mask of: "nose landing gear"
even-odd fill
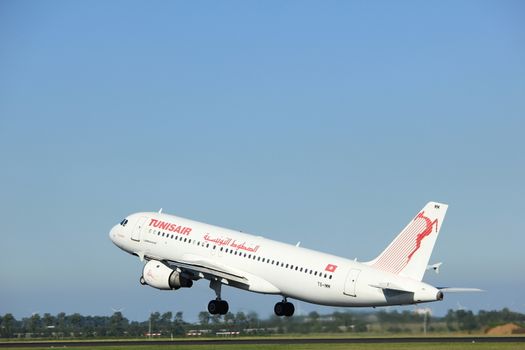
[[[284,316],[289,317],[293,315],[295,310],[295,308],[293,304],[289,302],[288,302],[285,297],[282,302],[280,302],[276,303],[274,307],[274,311],[277,316]]]

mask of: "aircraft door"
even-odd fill
[[[361,270],[355,269],[351,269],[347,277],[344,288],[344,294],[354,297],[356,297],[356,282]]]
[[[146,217],[140,217],[137,221],[132,231],[131,235],[131,239],[138,242],[140,241],[140,236],[142,229],[145,225],[146,222],[148,218]]]

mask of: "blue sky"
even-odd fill
[[[370,260],[378,254],[429,199],[451,205],[431,261],[444,261],[440,275],[427,274],[426,280],[437,285],[481,287],[488,292],[476,295],[450,295],[441,303],[428,304],[439,315],[459,305],[474,310],[508,308],[525,313],[523,205],[525,169],[525,5],[519,1],[360,2],[256,1],[135,2],[131,1],[0,1],[0,210],[3,224],[0,260],[0,315],[10,311],[20,318],[33,312],[111,314],[111,308],[122,308],[129,319],[145,319],[150,311],[183,311],[186,319],[194,320],[214,294],[202,280],[189,290],[163,292],[138,285],[142,263],[116,249],[108,238],[109,228],[130,212],[158,210],[260,235],[351,258]],[[278,298],[225,289],[232,311],[256,311],[263,317],[270,315]],[[298,303],[299,312],[331,312],[330,308]]]

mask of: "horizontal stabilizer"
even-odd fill
[[[437,263],[432,265],[427,266],[427,270],[433,270],[437,273],[435,274],[439,274],[440,267],[442,264],[442,262]]]
[[[370,286],[376,288],[392,290],[406,292],[415,292],[413,291],[390,282],[381,282],[383,283],[374,284],[370,284]]]
[[[476,288],[466,288],[448,287],[438,287],[439,290],[443,292],[449,293],[464,292],[484,292],[484,290]]]

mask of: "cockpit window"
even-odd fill
[[[120,223],[120,225],[125,226],[127,226],[125,225],[129,222],[128,221],[127,219],[123,219]]]

